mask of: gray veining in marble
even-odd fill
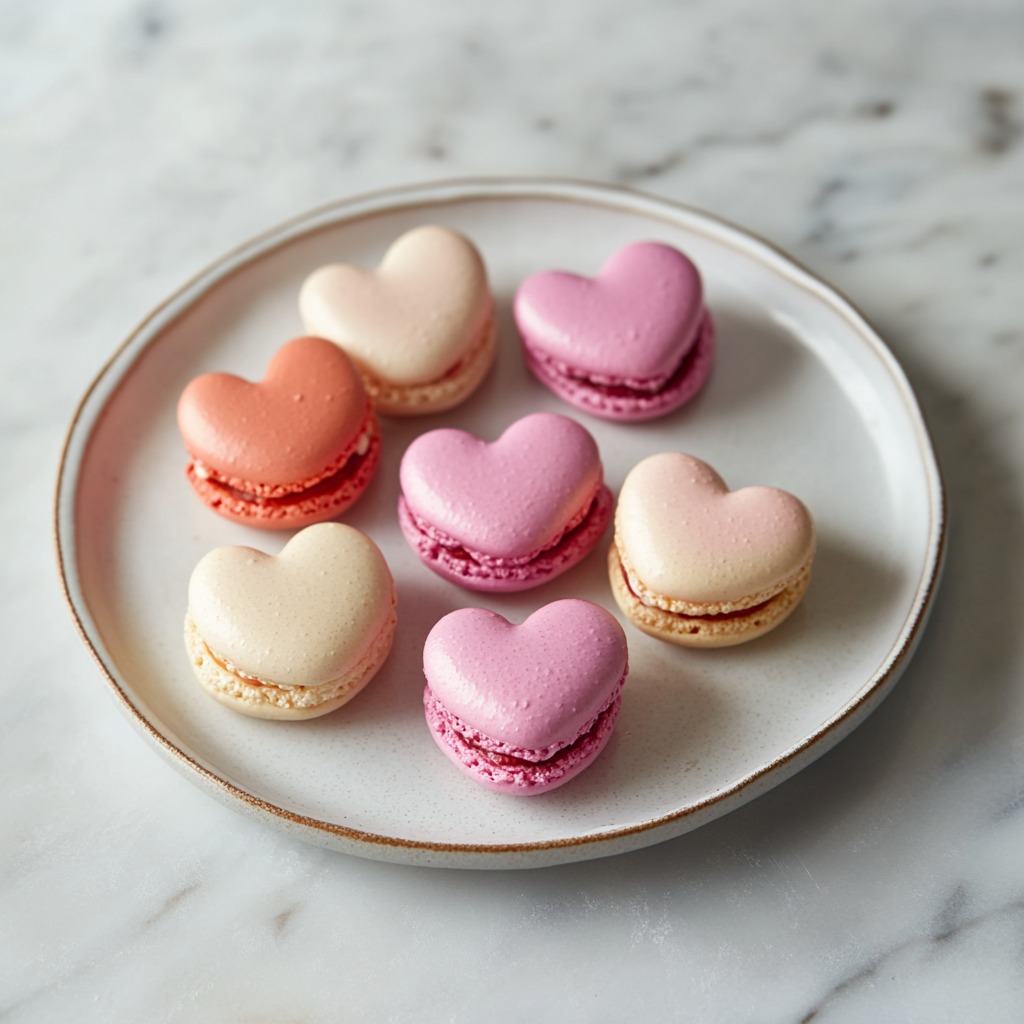
[[[12,654],[0,683],[0,1021],[462,1021],[480,1020],[775,1022],[1014,1022],[1024,1019],[1024,320],[1024,9],[1017,0],[856,0],[831,6],[807,0],[652,0],[476,5],[465,0],[330,2],[0,0],[0,278],[3,368],[5,649]],[[884,706],[833,752],[770,794],[691,835],[621,858],[541,871],[479,874],[386,866],[309,848],[217,805],[162,764],[123,721],[73,630],[55,581],[48,512],[63,433],[79,396],[120,339],[165,293],[240,240],[296,213],[345,194],[423,179],[484,174],[567,176],[626,184],[707,209],[765,236],[844,290],[876,325],[908,372],[929,421],[949,489],[952,527],[945,584],[917,658]]]

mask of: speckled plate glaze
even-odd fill
[[[344,852],[409,864],[488,868],[544,866],[619,853],[680,835],[752,799],[804,767],[854,729],[888,694],[919,639],[938,580],[945,537],[941,478],[917,404],[898,364],[865,320],[831,288],[767,244],[707,214],[619,189],[559,181],[485,180],[429,184],[350,199],[308,213],[241,246],[190,281],[149,315],[115,352],[76,410],[60,466],[56,505],[57,557],[73,618],[123,711],[167,761],[219,800],[303,838]],[[481,789],[455,771],[435,748],[423,720],[421,652],[426,633],[441,616],[461,606],[488,606],[517,622],[546,601],[580,595],[616,612],[604,569],[607,540],[579,566],[542,588],[509,597],[467,593],[431,574],[404,544],[397,521],[398,465],[405,447],[420,431],[451,424],[492,440],[515,418],[540,409],[572,414],[596,436],[614,492],[633,463],[653,451],[683,450],[711,462],[733,488],[760,482],[791,490],[813,509],[820,534],[815,574],[803,605],[777,632],[743,647],[716,651],[679,650],[627,628],[632,666],[618,729],[598,763],[568,786],[536,799],[513,799]],[[278,552],[289,535],[261,533],[224,521],[201,506],[190,491],[173,411],[180,391],[197,373],[225,369],[257,380],[275,348],[301,331],[295,296],[312,269],[337,260],[373,266],[398,234],[423,223],[442,223],[469,234],[485,256],[498,302],[500,345],[497,367],[471,401],[447,414],[413,421],[385,420],[382,466],[368,492],[343,519],[373,536],[387,556],[399,588],[399,621],[394,653],[370,688],[339,712],[308,723],[276,723],[244,718],[206,698],[192,678],[181,638],[188,578],[196,561],[213,546],[240,543]],[[566,408],[525,371],[509,309],[516,285],[531,272],[558,267],[592,275],[614,248],[642,239],[665,241],[686,250],[702,269],[719,336],[718,360],[705,390],[670,417],[635,426],[609,423]]]

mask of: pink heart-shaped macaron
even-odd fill
[[[415,516],[470,550],[494,558],[520,559],[554,542],[571,523],[578,521],[602,487],[602,466],[596,444],[587,430],[571,419],[557,414],[537,413],[514,422],[495,442],[487,442],[458,429],[439,429],[420,436],[407,450],[401,465],[400,475],[403,497]]]
[[[616,511],[616,544],[647,589],[661,597],[697,603],[730,603],[775,590],[779,584],[795,575],[813,554],[815,539],[813,522],[803,502],[787,492],[770,487],[756,486],[731,491],[714,469],[702,461],[681,453],[665,453],[648,457],[631,470],[621,490]]]
[[[323,339],[304,336],[286,344],[276,351],[262,380],[255,383],[228,373],[207,373],[193,380],[183,392],[178,408],[179,427],[192,457],[226,477],[247,483],[274,485],[297,483],[324,473],[365,426],[370,412],[362,378],[342,351]]]
[[[430,690],[447,712],[456,715],[464,725],[513,750],[545,752],[572,742],[598,715],[618,691],[626,671],[626,642],[619,623],[600,607],[582,600],[562,600],[542,607],[520,625],[513,625],[496,613],[480,608],[462,609],[443,618],[428,635],[424,650],[424,669]]]
[[[669,246],[650,241],[625,246],[612,255],[593,279],[563,271],[546,271],[532,275],[520,286],[515,299],[515,318],[533,350],[589,377],[592,381],[609,384],[636,383],[663,379],[671,375],[698,336],[697,328],[704,314],[702,284],[697,268],[684,254]]]

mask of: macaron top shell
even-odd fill
[[[424,668],[429,688],[440,702],[467,725],[493,739],[517,748],[541,749],[571,742],[602,710],[619,687],[627,668],[626,638],[619,623],[605,610],[585,600],[567,599],[543,606],[520,625],[513,625],[496,613],[479,607],[452,612],[437,623],[428,636],[424,648]]]
[[[255,383],[228,373],[207,373],[193,380],[185,389],[178,403],[178,423],[191,457],[230,479],[268,485],[301,482],[319,476],[340,458],[366,425],[369,407],[361,377],[343,351],[329,341],[315,337],[299,337],[280,347],[271,360],[263,380]]]
[[[468,550],[495,558],[522,559],[553,543],[586,510],[602,485],[603,473],[598,448],[590,433],[576,422],[559,414],[537,413],[516,421],[495,441],[489,443],[458,429],[439,429],[420,436],[408,448],[401,463],[400,478],[403,496],[412,512],[430,526],[462,544]]]
[[[322,523],[297,532],[277,557],[242,546],[216,548],[199,561],[189,583],[189,610],[198,631],[212,653],[243,672],[264,681],[295,686],[316,686],[345,674],[361,659],[390,620],[395,599],[392,577],[380,550],[362,532],[341,523]]]
[[[546,271],[529,276],[518,289],[514,304],[515,318],[528,345],[545,356],[586,375],[596,382],[611,384],[639,384],[668,378],[695,341],[704,310],[701,276],[692,262],[680,251],[662,243],[640,242],[621,248],[612,255],[594,278],[558,271]]]
[[[403,235],[392,244],[376,271],[339,263],[319,268],[303,284],[299,299],[300,311],[307,330],[331,339],[345,349],[362,368],[375,377],[398,384],[415,385],[437,380],[454,367],[481,338],[494,308],[483,261],[471,241],[453,230],[436,226],[422,226]]]
[[[798,498],[777,488],[754,486],[731,492],[715,470],[700,460],[682,453],[662,453],[645,458],[629,473],[620,492],[616,513],[616,545],[627,557],[638,577],[653,593],[669,598],[702,603],[738,601],[753,594],[772,591],[799,571],[813,554],[816,534],[810,513]]]

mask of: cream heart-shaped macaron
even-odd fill
[[[619,695],[628,670],[626,639],[619,623],[604,609],[584,600],[568,599],[547,604],[518,626],[486,608],[461,609],[444,617],[432,628],[424,646],[425,706],[428,725],[439,747],[472,778],[492,789],[525,795],[542,792],[564,783],[590,764],[607,742],[619,710]]]
[[[438,226],[424,226],[409,231],[394,242],[375,271],[341,263],[320,267],[304,281],[298,301],[306,330],[341,345],[361,370],[379,411],[398,415],[437,412],[461,402],[479,385],[493,361],[496,352],[494,306],[483,261],[473,244],[460,233]]]
[[[389,568],[377,546],[358,530],[344,524],[327,523],[310,526],[296,534],[276,557],[242,546],[216,548],[197,564],[190,580],[186,641],[196,674],[205,690],[224,704],[254,717],[294,719],[323,715],[351,699],[376,673],[390,650],[395,623],[395,589]]]
[[[712,466],[683,453],[662,453],[643,460],[628,475],[620,492],[615,515],[615,538],[610,554],[610,578],[618,604],[634,623],[647,632],[685,646],[723,646],[747,641],[775,627],[797,606],[808,584],[815,547],[815,528],[809,512],[799,498],[777,488],[758,486],[731,491]]]

